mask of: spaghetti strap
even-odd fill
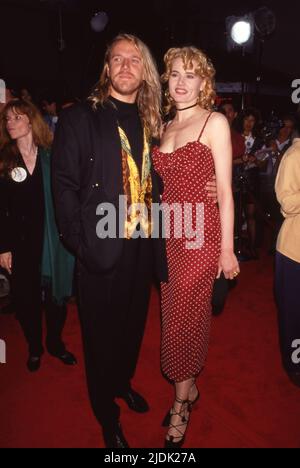
[[[203,134],[209,119],[211,116],[213,112],[210,112],[206,120],[199,136],[197,141],[201,141],[200,140]]]

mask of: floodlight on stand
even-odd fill
[[[249,40],[251,36],[251,25],[249,22],[245,21],[237,21],[232,27],[231,32],[230,34],[232,39],[235,43],[239,45],[243,45],[247,43]]]
[[[227,49],[230,51],[237,49],[243,48],[250,51],[253,45],[254,33],[254,19],[252,14],[249,14],[241,17],[231,16],[226,18]]]

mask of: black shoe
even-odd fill
[[[127,391],[127,392],[121,395],[119,395],[119,398],[123,399],[127,404],[130,409],[138,413],[145,413],[149,411],[149,406],[145,399],[139,394],[131,388]]]
[[[186,400],[188,401],[189,409],[190,414],[192,410],[195,405],[195,408],[198,401],[200,398],[200,394],[198,388],[197,390],[197,395],[194,400]],[[167,427],[170,425],[172,414],[172,407],[171,410],[168,411],[165,416],[162,423],[162,427]]]
[[[118,423],[118,425],[114,428],[103,428],[103,437],[105,444],[106,448],[117,448],[122,449],[129,448],[129,446],[122,431],[122,429],[120,423]]]
[[[172,407],[170,414],[170,420],[169,429],[175,429],[179,436],[170,435],[168,431],[167,437],[164,441],[164,448],[177,449],[181,448],[185,441],[185,432],[186,432],[190,417],[190,411],[191,405],[188,400],[182,400],[176,397],[176,402],[181,405],[180,411],[176,411],[176,409]],[[173,424],[172,422],[172,416],[179,416],[179,424]]]
[[[27,367],[30,372],[34,372],[38,371],[40,367],[41,361],[40,357],[36,356],[29,356],[27,363]]]
[[[51,353],[48,354],[50,354],[58,359],[65,365],[69,366],[73,366],[77,364],[77,361],[74,355],[71,353],[67,351],[64,352],[64,353],[60,355]]]
[[[178,449],[182,448],[183,445],[185,441],[185,437],[183,437],[175,443],[174,438],[170,439],[165,439],[164,444],[164,448],[169,449]]]

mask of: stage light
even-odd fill
[[[236,16],[230,16],[226,18],[226,24],[227,46],[228,51],[241,48],[251,53],[255,34],[261,41],[272,34],[276,26],[276,17],[272,10],[271,10],[266,7],[262,7],[243,16],[238,17]]]
[[[97,33],[102,32],[105,28],[108,22],[108,15],[104,12],[97,12],[92,18],[90,23],[91,25],[92,30]]]
[[[250,22],[246,21],[238,21],[232,26],[231,33],[231,37],[234,42],[239,45],[243,45],[243,44],[247,43],[251,36],[251,26]]]
[[[240,51],[242,58],[240,75],[241,73],[241,80],[242,90],[241,95],[242,101],[241,105],[243,110],[245,103],[245,93],[246,75],[244,70],[243,63],[246,63],[246,53],[252,53],[254,50],[254,40],[256,37],[256,46],[258,43],[258,58],[257,65],[256,88],[256,98],[258,99],[262,77],[262,62],[265,39],[272,34],[276,26],[276,18],[274,13],[266,7],[260,7],[260,8],[243,16],[230,16],[226,18],[226,26],[227,48],[227,52]]]
[[[231,16],[226,18],[227,45],[228,52],[242,47],[250,51],[252,47],[253,43],[254,33],[254,19],[252,14],[249,14],[241,17]]]
[[[266,7],[262,7],[257,10],[254,13],[255,26],[260,38],[265,38],[273,33],[276,27],[276,17],[273,11],[269,9]]]

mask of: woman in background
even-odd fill
[[[295,138],[291,147],[286,151],[280,164],[276,180],[275,188],[278,201],[280,203],[282,213],[285,219],[278,236],[276,251],[275,290],[278,308],[280,340],[283,366],[291,379],[297,386],[300,386],[300,364],[299,360],[300,318],[300,296],[299,292],[300,278],[300,138]],[[300,131],[300,124],[296,130]]]
[[[247,223],[248,243],[248,255],[249,259],[258,259],[258,253],[256,249],[257,225],[257,214],[256,201],[259,197],[260,188],[259,165],[258,161],[255,155],[263,146],[263,141],[259,135],[259,128],[261,121],[260,113],[255,108],[248,108],[243,111],[240,117],[240,131],[245,141],[245,153],[242,158],[242,162],[244,167],[244,172],[246,175],[246,184],[243,196],[243,204]]]
[[[47,337],[46,341],[48,352],[62,361],[65,365],[74,365],[76,361],[75,357],[67,351],[61,337],[66,318],[66,298],[71,295],[73,275],[73,257],[65,250],[60,242],[55,222],[50,181],[50,152],[52,136],[38,109],[32,103],[22,100],[14,100],[6,105],[1,115],[0,133],[0,265],[11,275],[13,307],[28,344],[29,352],[27,367],[32,373],[40,368],[40,358],[43,353],[42,336],[42,286],[46,311]]]

